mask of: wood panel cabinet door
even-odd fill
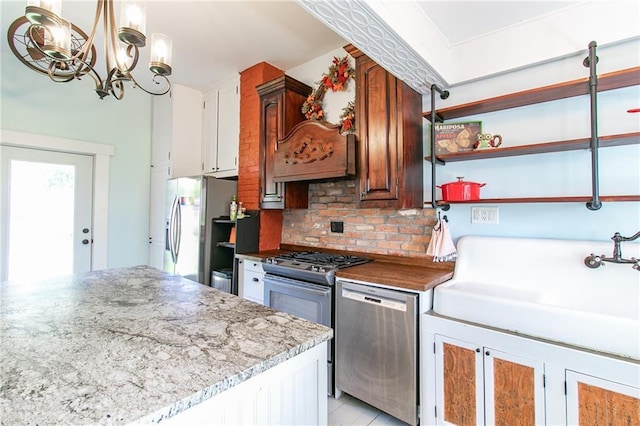
[[[484,385],[482,347],[479,345],[439,335],[436,335],[436,410],[437,424],[444,425],[473,426],[484,423]]]
[[[545,419],[544,362],[487,348],[483,348],[485,387],[485,420],[487,425],[507,426],[514,425],[528,426],[545,425]]]
[[[567,424],[577,424],[585,426],[640,425],[640,389],[635,387],[568,370],[566,374],[567,392]]]
[[[266,209],[301,208],[308,208],[308,184],[304,182],[291,182],[286,184],[274,182],[274,153],[278,149],[277,141],[284,138],[287,133],[297,124],[305,119],[301,109],[307,97],[312,92],[310,87],[288,76],[283,76],[256,87],[260,98],[260,162],[261,166],[260,177],[260,192],[261,208]]]
[[[436,334],[436,415],[438,424],[466,426],[467,425],[518,425],[525,426],[545,425],[545,419],[544,364],[540,361],[494,350],[481,345],[450,338]]]
[[[359,175],[359,207],[419,208],[423,206],[423,138],[421,110],[422,106],[422,96],[358,50],[348,49],[349,53],[356,58],[356,130],[358,137]]]

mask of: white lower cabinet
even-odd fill
[[[265,274],[260,260],[240,259],[239,262],[238,291],[238,296],[264,305],[264,287],[263,278]]]
[[[640,361],[618,357],[499,330],[426,313],[421,316],[421,424],[456,425],[603,425],[629,424],[640,425]]]

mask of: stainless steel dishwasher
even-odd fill
[[[417,355],[418,351],[417,308],[418,295],[410,293],[385,289],[337,279],[335,337],[336,349],[336,388],[369,404],[411,425],[416,425],[418,421]]]

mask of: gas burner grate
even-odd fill
[[[319,265],[331,266],[337,268],[352,266],[369,262],[369,259],[351,255],[344,255],[321,252],[313,251],[305,251],[303,252],[295,252],[276,256],[280,260],[295,260],[295,261],[311,263]]]

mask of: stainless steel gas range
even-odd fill
[[[263,268],[265,272],[264,281],[264,304],[273,308],[335,329],[335,273],[340,269],[367,263],[372,260],[356,256],[334,254],[317,251],[305,251],[284,254],[264,259]],[[335,351],[332,339],[328,346],[328,395],[334,395],[334,363]]]

